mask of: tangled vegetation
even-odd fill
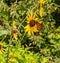
[[[60,63],[60,0],[0,0],[0,63]]]

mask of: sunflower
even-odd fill
[[[32,35],[34,35],[34,32],[38,32],[36,22],[38,22],[38,18],[36,18],[36,13],[33,14],[32,11],[27,15],[26,19],[27,17],[27,24],[25,28],[25,32],[27,32],[29,36]]]
[[[45,2],[45,0],[40,0],[40,15],[42,18],[43,10],[43,6]]]
[[[16,23],[17,22],[13,21],[12,26],[12,35],[15,40],[19,39],[18,38],[18,31],[16,27]]]
[[[3,43],[0,42],[0,55],[3,51],[3,47],[2,49],[3,46]]]

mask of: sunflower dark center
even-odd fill
[[[29,26],[30,25],[31,27],[35,26],[36,22],[35,20],[30,20]]]

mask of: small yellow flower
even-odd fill
[[[2,49],[3,43],[0,42],[0,55],[3,51],[3,47]]]
[[[42,18],[43,10],[43,6],[45,2],[45,0],[40,0],[40,15]]]
[[[25,32],[27,32],[29,36],[32,35],[34,35],[34,32],[38,32],[36,23],[38,22],[38,18],[36,18],[36,14],[34,13],[33,15],[32,11],[31,11],[26,18],[27,18],[27,26],[25,28]]]
[[[18,31],[16,27],[16,23],[17,22],[13,21],[12,26],[12,35],[15,40],[19,39],[18,38]]]

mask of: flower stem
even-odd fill
[[[12,43],[12,37],[11,35],[9,42],[8,48],[7,55],[6,63],[8,63],[9,59],[10,50],[10,46]]]

